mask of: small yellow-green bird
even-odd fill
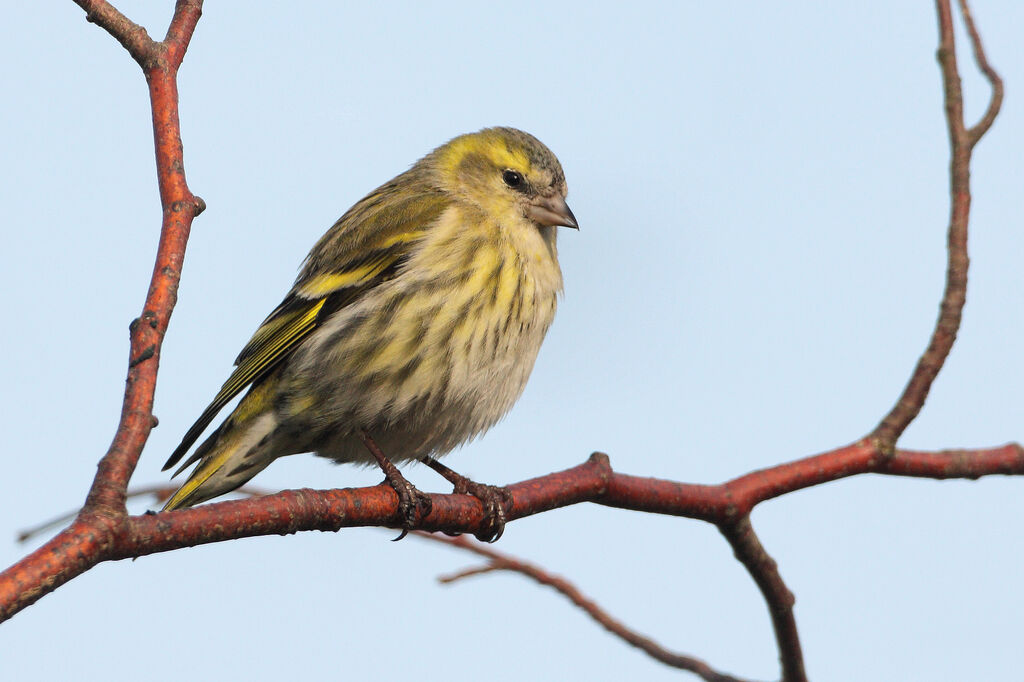
[[[312,248],[291,291],[258,329],[235,361],[236,368],[164,465],[165,470],[177,464],[227,403],[248,387],[237,406],[175,473],[199,462],[187,480],[165,505],[165,511],[191,506],[238,488],[278,457],[310,451],[338,462],[379,463],[405,505],[412,489],[388,461],[428,461],[485,432],[504,416],[522,393],[554,314],[563,283],[555,246],[557,226],[579,227],[565,200],[567,186],[557,157],[535,137],[516,129],[500,127],[460,136],[441,146],[351,207]]]

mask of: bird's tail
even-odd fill
[[[174,493],[163,507],[163,512],[193,506],[240,487],[262,470],[275,458],[270,454],[272,435],[278,424],[273,412],[264,412],[253,415],[249,418],[238,419],[245,410],[244,399],[235,412],[214,432],[200,446],[180,471],[196,461],[200,462],[182,486]]]

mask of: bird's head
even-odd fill
[[[527,220],[539,228],[561,226],[578,229],[577,221],[565,201],[567,187],[561,165],[553,153],[532,135],[513,128],[490,128],[455,138],[434,152],[438,180],[443,190],[475,205],[500,223],[512,224]]]

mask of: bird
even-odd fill
[[[236,359],[234,370],[167,460],[164,471],[180,462],[225,406],[247,390],[231,412],[177,469],[173,476],[196,464],[188,478],[162,507],[167,512],[203,503],[242,486],[279,457],[308,452],[342,463],[378,464],[399,497],[404,535],[423,514],[424,496],[403,478],[393,463],[424,461],[455,483],[456,490],[480,497],[492,521],[484,539],[496,540],[504,528],[507,491],[472,482],[440,464],[436,459],[487,431],[505,415],[522,394],[562,294],[563,281],[557,253],[558,227],[580,228],[566,201],[567,186],[560,160],[534,136],[512,127],[493,127],[452,138],[356,203],[323,235],[308,254],[290,291],[258,328]]]

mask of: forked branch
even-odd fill
[[[901,396],[871,434],[884,454],[891,454],[899,438],[923,407],[933,382],[943,366],[956,339],[966,299],[969,260],[967,248],[968,224],[971,200],[969,166],[974,146],[991,126],[1000,109],[1003,96],[1003,83],[988,62],[966,0],[959,1],[972,44],[977,64],[992,86],[992,92],[987,110],[978,124],[968,130],[964,122],[962,88],[957,62],[952,14],[949,0],[936,0],[939,30],[939,46],[937,54],[942,78],[947,126],[951,146],[950,185],[951,208],[947,234],[948,255],[945,290],[940,305],[939,316],[927,347],[917,364]]]

